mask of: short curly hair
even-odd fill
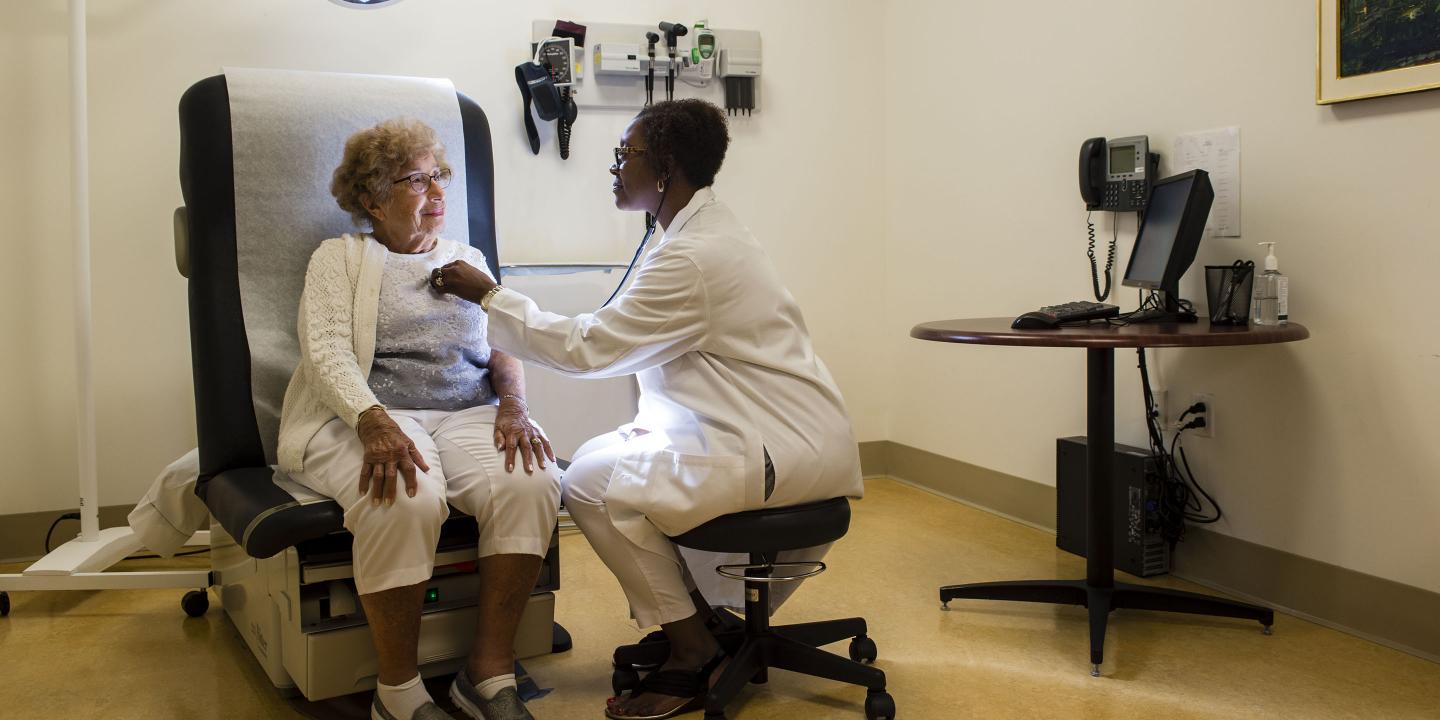
[[[715,104],[691,98],[659,102],[645,108],[635,118],[651,158],[667,159],[679,167],[688,179],[699,188],[711,185],[723,162],[729,141],[727,122],[724,114]],[[656,165],[657,172],[665,169]]]
[[[346,142],[342,159],[333,174],[330,190],[340,207],[349,213],[358,226],[363,228],[372,225],[372,217],[361,202],[362,194],[369,193],[374,203],[387,202],[395,186],[394,178],[416,160],[432,153],[440,168],[448,168],[444,158],[444,148],[435,130],[421,121],[407,118],[393,118],[353,134]]]

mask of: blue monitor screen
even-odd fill
[[[1143,226],[1135,244],[1123,283],[1127,285],[1154,289],[1160,287],[1175,245],[1193,181],[1158,183],[1154,186]]]

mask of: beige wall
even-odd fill
[[[1292,346],[1159,352],[1153,364],[1175,407],[1199,391],[1215,395],[1216,437],[1188,442],[1190,461],[1227,510],[1218,532],[1431,590],[1440,590],[1440,456],[1430,421],[1440,400],[1440,323],[1425,316],[1440,249],[1433,169],[1440,165],[1440,91],[1322,108],[1313,105],[1315,8],[1302,1],[1147,2],[1013,4],[933,0],[566,3],[414,0],[375,13],[343,11],[322,0],[103,0],[91,3],[90,42],[96,349],[102,503],[133,502],[160,467],[193,443],[184,284],[171,267],[169,213],[177,203],[175,102],[188,84],[227,65],[447,76],[490,111],[495,135],[502,253],[506,262],[623,259],[639,229],[638,219],[610,212],[604,167],[625,113],[586,113],[576,126],[575,157],[563,166],[548,145],[539,159],[525,151],[510,67],[524,55],[531,18],[559,16],[641,22],[661,15],[761,30],[765,44],[765,112],[732,128],[736,141],[717,188],[773,251],[852,407],[860,440],[888,439],[1037,481],[1053,483],[1053,438],[1084,432],[1082,352],[955,347],[908,340],[911,324],[944,317],[1004,315],[1089,294],[1074,160],[1082,138],[1146,133],[1162,153],[1178,133],[1233,125],[1242,128],[1243,237],[1208,240],[1195,266],[1258,255],[1254,242],[1277,240],[1283,270],[1291,275],[1294,315],[1315,337]],[[0,354],[0,430],[14,460],[0,478],[0,513],[58,509],[74,505],[73,383],[68,229],[65,10],[60,0],[0,4],[0,154],[0,214],[7,219],[0,282],[0,329],[13,351]],[[1119,440],[1142,443],[1134,355],[1117,354]],[[535,201],[541,188],[561,187],[570,213],[545,212]],[[1121,219],[1121,268],[1133,237],[1133,215]],[[919,54],[935,40],[951,55],[935,58]],[[1200,298],[1197,271],[1182,289]]]
[[[872,376],[880,309],[855,289],[878,280],[875,263],[882,227],[877,206],[881,188],[878,111],[840,102],[857,87],[874,87],[881,73],[873,55],[835,55],[831,49],[871,43],[879,11],[866,2],[860,14],[834,14],[823,0],[784,2],[502,2],[498,0],[409,0],[387,9],[354,12],[321,0],[93,0],[89,26],[95,352],[101,504],[135,502],[159,470],[194,444],[185,284],[173,268],[170,216],[179,202],[176,104],[186,86],[229,65],[448,77],[490,113],[496,156],[498,222],[503,262],[627,261],[643,227],[639,217],[614,211],[609,190],[610,152],[632,112],[583,112],[576,125],[572,159],[562,164],[551,141],[536,158],[526,148],[512,67],[527,54],[532,18],[558,17],[627,22],[708,18],[717,26],[761,30],[765,52],[764,112],[732,124],[733,147],[715,187],[768,248],[803,308],[816,342],[848,396],[860,439],[882,439],[882,394]],[[0,217],[5,217],[0,275],[0,333],[9,348],[0,358],[0,434],[11,458],[0,476],[0,514],[72,508],[76,503],[74,379],[68,175],[67,15],[64,0],[5,0],[0,5],[0,157]],[[537,199],[557,187],[568,211],[546,211]],[[813,72],[822,55],[832,73]],[[823,37],[808,23],[822,17]]]
[[[1242,131],[1243,237],[1207,239],[1182,292],[1202,299],[1200,265],[1261,256],[1255,242],[1277,240],[1282,270],[1291,276],[1292,317],[1312,330],[1313,339],[1290,346],[1158,352],[1158,365],[1174,406],[1203,391],[1216,396],[1215,438],[1186,441],[1190,462],[1227,511],[1218,532],[1431,590],[1440,590],[1440,452],[1434,427],[1440,400],[1440,321],[1426,315],[1440,262],[1435,172],[1440,163],[1440,91],[1322,108],[1314,104],[1315,6],[1298,0],[1039,2],[1021,12],[1012,3],[896,0],[886,3],[886,335],[897,372],[890,388],[888,435],[892,440],[1040,482],[1053,483],[1054,437],[1085,433],[1082,351],[948,346],[901,339],[916,322],[946,317],[1009,316],[1040,305],[1090,297],[1082,205],[1077,195],[1076,158],[1084,137],[1147,134],[1162,154],[1182,132],[1237,125]],[[1143,443],[1134,352],[1116,353],[1118,440]],[[934,39],[941,28],[952,58],[918,64],[916,41]],[[1121,269],[1133,238],[1134,215],[1121,219]],[[1135,294],[1121,293],[1122,306],[1134,308]]]

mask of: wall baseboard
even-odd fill
[[[1175,555],[1173,576],[1258,604],[1440,663],[1440,594],[1224,535],[1204,528],[1190,527]],[[861,470],[866,477],[886,476],[1051,533],[1055,530],[1056,507],[1053,487],[890,441],[860,442]]]
[[[51,511],[6,515],[0,515],[0,563],[32,562],[45,554],[44,545],[46,532],[59,516],[72,510],[55,510]],[[131,505],[102,506],[99,511],[99,524],[101,528],[127,526],[127,516],[135,506]],[[78,535],[80,528],[79,520],[66,520],[57,526],[52,536],[52,545],[57,546],[72,539]]]

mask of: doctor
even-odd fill
[[[816,356],[800,310],[759,243],[710,188],[729,142],[724,114],[715,106],[697,99],[660,102],[641,111],[625,130],[610,170],[617,209],[652,212],[665,232],[641,262],[633,280],[613,302],[594,313],[567,317],[544,311],[523,294],[502,287],[463,260],[436,269],[431,278],[434,287],[480,304],[489,314],[490,344],[511,354],[573,376],[602,377],[636,374],[640,388],[639,413],[634,423],[584,444],[564,478],[563,502],[596,551],[620,581],[639,627],[660,625],[671,642],[671,657],[629,697],[612,699],[605,713],[612,718],[663,718],[702,706],[709,676],[724,659],[706,621],[715,622],[709,603],[698,591],[684,559],[670,539],[721,515],[760,508],[789,506],[841,496],[860,497],[863,491],[857,448],[843,400],[825,364]]]

